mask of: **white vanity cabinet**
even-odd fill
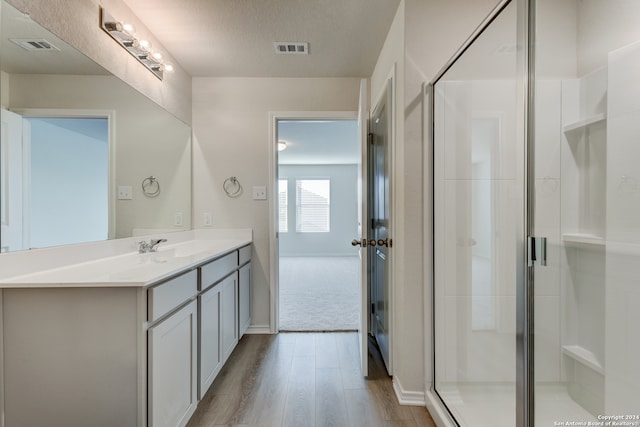
[[[201,399],[211,385],[222,366],[222,362],[220,346],[220,330],[221,286],[213,286],[202,293],[199,298],[199,335],[199,361],[200,361],[198,398]]]
[[[197,271],[193,270],[189,272],[149,289],[147,293],[149,321],[154,322],[147,330],[148,359],[148,426],[163,427],[184,426],[194,412],[198,403],[197,388],[197,379],[198,367],[197,363],[198,313],[195,298],[197,294]]]
[[[240,267],[238,271],[238,309],[239,339],[242,337],[250,325],[251,321],[251,305],[252,297],[251,274],[251,246],[249,245],[239,249],[239,261]]]
[[[199,354],[200,366],[199,389],[198,395],[201,399],[214,381],[216,376],[237,345],[239,338],[239,320],[238,316],[239,308],[238,266],[240,257],[239,251],[235,251],[201,266],[200,271],[200,286],[201,292],[199,297],[200,341]]]
[[[228,277],[220,284],[221,288],[221,327],[220,332],[222,357],[223,363],[228,359],[238,342],[238,319],[237,315],[238,311],[237,276],[235,273]]]
[[[188,243],[164,254],[131,254],[49,271],[30,276],[18,276],[0,283],[0,399],[1,425],[84,427],[90,425],[133,427],[181,427],[187,424],[202,397],[210,387],[250,322],[250,246],[245,246],[247,241],[210,244],[215,248],[200,255],[190,255]],[[195,254],[208,246],[202,241],[194,240]],[[171,258],[173,253],[186,254]]]

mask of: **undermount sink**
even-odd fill
[[[194,240],[190,241],[162,246],[159,247],[156,254],[168,257],[176,257],[181,258],[188,257],[205,252],[209,252],[218,251],[229,246],[232,242],[228,240]]]

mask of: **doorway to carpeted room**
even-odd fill
[[[358,277],[358,271],[360,267],[360,259],[356,256],[345,256],[341,257],[280,257],[280,331],[350,331],[357,330],[359,321],[358,302],[360,295],[360,283]]]
[[[283,119],[277,121],[278,153],[278,307],[280,331],[354,331],[360,329],[361,263],[358,249],[351,245],[352,239],[360,234],[361,189],[359,185],[360,172],[360,148],[357,119]]]

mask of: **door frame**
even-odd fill
[[[12,111],[26,118],[94,118],[107,119],[108,125],[108,173],[109,177],[108,182],[108,239],[114,239],[116,236],[116,202],[115,198],[116,188],[116,114],[115,110],[92,109],[60,109],[38,108],[25,108],[23,109],[12,109]],[[25,182],[25,186],[23,192],[30,191],[29,182]],[[30,146],[24,145],[23,152],[30,150]]]
[[[277,234],[278,230],[278,152],[277,148],[278,136],[278,120],[358,120],[358,111],[269,111],[269,133],[270,137],[269,152],[269,177],[267,190],[269,207],[269,224],[270,284],[270,333],[276,335],[279,331],[279,246]],[[345,241],[353,237],[345,236]]]

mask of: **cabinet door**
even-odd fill
[[[226,361],[238,342],[238,328],[237,305],[238,300],[237,293],[237,274],[232,274],[222,281],[218,286],[221,286],[221,330],[222,362]]]
[[[251,265],[248,264],[239,269],[239,303],[238,307],[239,327],[239,338],[242,337],[248,328],[251,322]]]
[[[148,425],[154,427],[163,426],[184,426],[195,410],[197,403],[197,305],[195,300],[162,322],[148,329],[149,353],[148,380],[149,384],[148,409]]]
[[[199,308],[200,318],[199,330],[200,340],[200,368],[199,399],[201,399],[213,382],[222,365],[221,363],[220,340],[220,308],[221,286],[217,285],[204,293],[199,297],[200,304]]]

